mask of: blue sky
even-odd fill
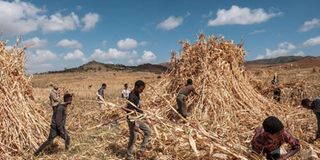
[[[233,40],[237,43],[243,38],[247,52],[246,60],[252,60],[262,58],[271,58],[289,55],[307,55],[320,56],[320,1],[315,0],[301,1],[284,0],[256,1],[215,1],[205,0],[193,1],[171,0],[129,0],[49,1],[32,0],[28,1],[0,1],[0,24],[1,39],[9,40],[8,45],[13,45],[17,36],[22,35],[24,45],[29,46],[27,53],[27,71],[30,73],[74,67],[94,59],[101,62],[110,63],[119,63],[129,65],[135,65],[143,63],[161,63],[169,60],[171,51],[179,51],[181,47],[178,42],[182,40],[188,40],[194,42],[199,33],[222,35],[227,39]]]

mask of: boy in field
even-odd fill
[[[49,98],[51,107],[54,109],[54,107],[58,105],[60,102],[60,95],[58,90],[59,90],[58,86],[54,85],[53,84],[53,88],[50,93]]]
[[[320,96],[318,97],[316,97],[314,101],[312,101],[309,99],[303,99],[301,102],[302,107],[304,107],[304,108],[313,110],[314,114],[315,113],[317,120],[317,129],[315,139],[316,141],[319,137],[320,139]]]
[[[199,94],[196,92],[194,87],[193,86],[193,82],[190,78],[189,80],[188,78],[187,83],[184,87],[183,86],[180,90],[178,94],[176,99],[178,107],[178,111],[185,119],[187,116],[187,110],[186,101],[186,97],[192,92],[197,95]]]
[[[263,125],[262,127],[256,129],[255,134],[251,142],[252,148],[256,153],[266,155],[266,159],[269,160],[282,160],[287,159],[297,153],[300,149],[300,145],[299,140],[293,137],[288,131],[284,129],[284,127],[282,123],[277,117],[271,116],[264,120]],[[285,154],[281,155],[280,152],[280,147],[285,143],[287,143],[291,146],[291,150]]]
[[[72,100],[72,95],[67,93],[67,94],[64,95],[63,100],[64,98],[64,103],[61,103],[54,107],[54,111],[52,117],[50,128],[50,131],[48,139],[35,151],[34,155],[37,156],[49,145],[52,143],[55,138],[55,137],[59,136],[65,140],[65,150],[68,150],[70,142],[70,138],[65,128],[66,120],[67,112],[66,114],[67,106],[71,104]]]
[[[129,160],[133,159],[133,151],[134,145],[136,141],[137,135],[137,130],[141,130],[144,134],[143,140],[141,144],[140,153],[143,156],[145,154],[146,148],[147,145],[151,134],[151,130],[149,126],[142,118],[138,118],[130,116],[127,116],[127,121],[129,129],[130,136],[128,144],[127,157]],[[143,81],[139,80],[135,82],[134,88],[129,95],[128,100],[135,105],[128,103],[126,108],[125,109],[128,113],[133,112],[138,112],[140,115],[144,113],[143,112],[140,108],[140,95],[143,91],[145,87],[145,83]]]
[[[280,86],[277,74],[275,74],[272,81],[271,82],[273,90],[273,99],[277,101],[278,102],[280,102],[281,96],[281,90],[279,84]]]
[[[102,100],[101,101],[100,96],[102,98],[104,99],[105,97],[105,93],[106,85],[104,82],[101,87],[98,91],[98,94],[100,97],[98,97],[98,101],[100,108],[102,108],[104,104]]]
[[[124,85],[124,89],[122,90],[121,97],[127,99],[129,98],[130,90],[128,89],[128,85],[126,82]]]

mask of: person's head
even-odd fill
[[[64,99],[64,103],[67,104],[71,104],[72,100],[72,94],[66,93],[63,98]]]
[[[192,79],[188,79],[187,81],[187,85],[192,85],[193,83]]]
[[[142,93],[145,87],[145,82],[141,80],[139,80],[135,82],[135,85],[134,90],[138,92],[138,93]]]
[[[278,137],[282,135],[281,133],[284,131],[284,125],[282,123],[277,117],[273,116],[270,116],[264,120],[263,123],[263,128],[265,132],[269,133],[271,138],[274,139],[280,138]]]
[[[128,84],[126,82],[124,85],[125,90],[126,89],[128,88]]]
[[[59,88],[57,85],[53,85],[53,89],[56,90],[60,89]]]
[[[311,102],[310,99],[306,98],[307,99],[303,99],[301,102],[301,106],[308,109],[311,109],[311,104],[310,106]]]
[[[102,85],[103,90],[104,89],[106,89],[106,84],[104,82]]]

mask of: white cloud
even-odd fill
[[[138,44],[141,46],[146,46],[148,43],[149,42],[143,41],[142,41]]]
[[[41,30],[45,33],[61,32],[75,30],[83,26],[82,30],[86,31],[90,30],[95,27],[96,24],[99,20],[99,15],[95,13],[88,13],[80,20],[79,16],[72,12],[70,14],[64,15],[58,12],[54,14],[50,15],[46,15],[45,9],[40,8],[29,2],[25,2],[18,0],[10,2],[0,0],[0,22],[2,22],[0,26],[0,33],[6,35],[23,35],[40,30]]]
[[[39,64],[35,65],[31,63],[26,63],[26,71],[28,74],[31,73],[39,73],[48,71],[54,69],[54,67],[51,63],[47,63]]]
[[[183,23],[183,19],[184,18],[180,17],[171,16],[169,17],[157,25],[157,28],[168,31],[169,30],[171,30],[179,26]]]
[[[84,62],[86,61],[86,59],[84,53],[80,50],[76,49],[78,50],[76,50],[72,52],[67,53],[63,58],[65,59],[63,60],[70,61],[80,60]]]
[[[143,54],[139,60],[138,58],[138,63],[140,64],[145,63],[149,63],[155,61],[157,57],[156,56],[152,51],[144,51]]]
[[[309,39],[303,43],[303,46],[308,47],[319,45],[320,45],[320,36],[319,36],[317,37],[316,37]]]
[[[281,43],[277,46],[281,49],[292,50],[296,48],[296,46],[291,43],[287,42],[283,42]]]
[[[105,60],[121,60],[128,59],[136,55],[135,51],[131,52],[127,51],[121,51],[117,49],[113,48],[110,48],[106,51],[104,51],[99,48],[97,50],[96,48],[94,52],[91,56],[91,59],[95,59],[107,61]]]
[[[303,51],[299,51],[299,52],[292,54],[295,56],[305,56],[304,52]]]
[[[264,29],[258,29],[260,30],[256,30],[250,33],[250,35],[254,35],[262,33],[265,33],[267,31]]]
[[[75,30],[80,24],[79,17],[73,12],[66,16],[61,15],[61,13],[56,13],[50,16],[49,18],[47,17],[42,18],[41,29],[46,33],[57,32],[61,32],[69,30]]]
[[[219,9],[216,15],[218,16],[214,19],[210,19],[208,22],[208,25],[211,26],[231,25],[235,24],[242,25],[256,24],[264,22],[270,19],[271,18],[281,14],[282,13],[269,13],[265,12],[262,8],[256,9],[251,9],[246,7],[242,8],[235,5],[233,5],[229,10],[223,9]]]
[[[77,49],[81,49],[82,48],[82,44],[76,40],[62,39],[64,40],[60,40],[57,44],[58,47],[65,48]]]
[[[24,45],[29,48],[41,48],[46,46],[47,44],[47,40],[38,38],[39,37],[34,37],[32,38],[27,40],[23,42]]]
[[[133,59],[129,59],[128,61],[128,65],[132,65],[131,66],[135,64],[135,61]]]
[[[2,32],[2,34],[22,35],[37,30],[38,26],[39,13],[43,12],[43,10],[39,8],[28,2],[16,1],[10,2],[4,1],[0,1],[0,21],[1,23],[0,28],[0,32]]]
[[[299,31],[304,32],[306,32],[312,29],[316,28],[320,28],[320,19],[314,18],[312,20],[304,22],[304,24],[300,29]]]
[[[304,53],[302,51],[296,52],[297,47],[291,43],[287,42],[283,42],[279,44],[277,49],[273,50],[266,48],[266,53],[263,55],[259,55],[255,58],[258,59],[267,59],[279,57],[284,56],[296,55],[297,56],[304,56]]]
[[[31,63],[36,64],[34,65],[43,63],[56,59],[57,57],[57,55],[49,50],[36,50],[35,54],[31,54],[30,59],[29,59]]]
[[[97,13],[87,13],[81,20],[84,24],[84,28],[83,26],[82,31],[88,31],[94,28],[95,27],[97,22],[99,21],[100,17]]]
[[[131,38],[126,38],[126,39],[118,41],[117,44],[118,48],[120,49],[127,50],[136,48],[138,46],[138,42],[135,40]]]

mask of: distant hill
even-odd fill
[[[108,71],[138,71],[153,72],[158,74],[167,71],[167,67],[161,65],[155,64],[149,64],[149,63],[136,66],[127,66],[120,64],[106,64],[99,62],[95,61],[91,61],[87,63],[78,67],[77,67],[66,69],[59,71],[50,71],[45,73],[58,73],[77,72],[89,72]]]
[[[249,61],[245,62],[246,66],[248,67],[257,66],[255,65],[266,66],[271,66],[284,65],[288,65],[296,67],[305,68],[320,67],[320,57],[306,56],[307,57],[297,56],[286,56],[284,57],[280,57],[269,59],[265,59]]]
[[[66,69],[59,71],[51,71],[43,73],[41,74],[50,73],[56,73],[79,72],[86,72],[109,71],[131,71],[136,72],[134,71],[150,72],[157,73],[157,74],[166,72],[166,71],[171,69],[170,63],[166,62],[158,64],[151,64],[149,63],[136,66],[127,66],[120,64],[106,64],[99,62],[95,61],[91,61],[87,63],[78,67],[77,67]],[[245,62],[245,66],[248,68],[254,68],[258,66],[261,67],[270,67],[282,65],[292,66],[296,67],[305,68],[320,67],[320,56],[318,57],[308,56],[304,57],[300,56],[287,56],[285,57],[281,57],[269,59],[262,59],[258,60],[248,61]]]
[[[247,61],[246,64],[276,64],[287,63],[297,61],[303,59],[307,58],[306,57],[298,56],[283,56],[285,57],[280,57],[268,59],[262,59],[250,61]]]

